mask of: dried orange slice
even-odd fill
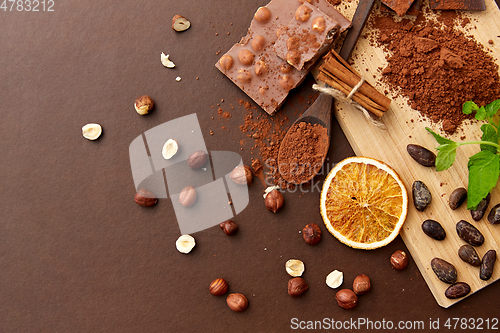
[[[320,201],[320,211],[327,229],[339,240],[343,243],[354,248],[363,249],[375,249],[389,244],[398,234],[406,218],[408,205],[408,197],[406,189],[402,181],[396,172],[386,164],[377,160],[366,157],[350,157],[336,164],[326,178],[322,189]]]

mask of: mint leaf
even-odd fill
[[[469,180],[467,202],[467,209],[474,209],[485,196],[496,186],[500,173],[500,156],[488,150],[483,150],[470,157],[468,164],[469,174]]]
[[[487,115],[486,112],[485,107],[483,106],[481,106],[477,112],[475,116],[475,119],[480,120],[485,120]]]
[[[500,99],[498,99],[490,103],[485,106],[486,115],[490,118],[494,116],[500,108]]]
[[[498,133],[496,129],[493,125],[489,124],[484,124],[480,127],[483,133],[481,141],[486,141],[498,144],[499,142],[499,138]],[[497,153],[497,148],[491,145],[485,144],[481,144],[480,147],[481,151],[486,150],[490,151],[495,154]]]
[[[443,171],[447,169],[452,166],[455,160],[456,155],[456,151],[458,144],[450,140],[451,143],[438,146],[436,149],[438,149],[438,154],[437,154],[435,163],[436,171]]]
[[[462,112],[465,114],[470,114],[474,111],[480,110],[479,109],[479,107],[472,101],[468,101],[464,103],[462,107]]]
[[[448,144],[455,143],[455,142],[449,139],[447,139],[441,136],[430,129],[431,128],[425,127],[426,130],[432,134],[438,143],[442,145],[444,144]]]

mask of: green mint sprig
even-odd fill
[[[440,145],[436,148],[438,152],[435,163],[437,171],[442,171],[447,169],[453,165],[456,155],[456,149],[460,146],[470,144],[480,144],[480,151],[469,158],[468,164],[469,176],[467,203],[467,209],[475,209],[479,203],[497,184],[500,174],[500,123],[496,123],[493,118],[500,109],[500,98],[488,104],[480,107],[472,101],[464,102],[462,109],[463,114],[471,114],[475,111],[475,119],[482,121],[488,121],[481,126],[482,136],[481,141],[467,141],[457,142],[443,137],[426,127]]]

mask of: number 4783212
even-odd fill
[[[37,12],[41,11],[45,12],[54,11],[54,7],[55,3],[54,0],[1,0],[0,11],[5,11],[11,11],[9,12],[16,11],[20,12],[23,11],[28,11]]]

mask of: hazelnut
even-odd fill
[[[343,272],[337,271],[339,270],[335,270],[328,274],[328,275],[326,278],[326,283],[330,288],[335,289],[339,287],[343,282]]]
[[[239,293],[232,293],[227,296],[227,297],[226,301],[231,310],[238,312],[244,311],[248,306],[248,300],[243,294]]]
[[[353,291],[358,295],[364,294],[365,293],[370,290],[371,286],[370,280],[369,277],[363,274],[359,274],[354,280],[353,285]]]
[[[338,305],[344,309],[352,309],[357,305],[358,299],[357,295],[351,290],[349,289],[342,289],[337,292],[335,298],[337,301]]]
[[[82,127],[82,133],[83,137],[89,140],[95,140],[99,138],[102,133],[102,127],[98,124],[89,123]]]
[[[271,18],[271,14],[270,10],[266,7],[259,7],[255,14],[254,13],[254,18],[260,23],[264,24],[268,22]]]
[[[238,58],[243,65],[247,65],[247,66],[252,64],[254,60],[254,54],[250,51],[246,49],[242,49],[238,54]]]
[[[298,65],[300,62],[301,56],[299,52],[292,50],[287,53],[286,56],[287,63],[293,66],[294,65]]]
[[[321,230],[318,225],[314,223],[309,223],[311,224],[308,224],[303,228],[302,233],[304,239],[308,244],[313,245],[317,244],[321,239]]]
[[[169,68],[173,68],[175,67],[175,63],[174,63],[169,59],[169,55],[165,55],[162,51],[160,58],[161,62],[165,67]]]
[[[397,250],[391,255],[390,259],[390,263],[394,269],[401,270],[405,268],[408,264],[408,258],[407,254],[403,251],[399,250]]]
[[[306,282],[303,278],[300,277],[296,277],[291,279],[288,281],[288,294],[293,297],[297,297],[303,294],[308,288],[308,286]]]
[[[189,167],[194,170],[197,170],[201,168],[207,163],[208,159],[208,155],[205,151],[201,150],[192,153],[188,158],[187,162]]]
[[[176,247],[179,252],[186,254],[190,253],[191,251],[195,246],[196,245],[195,240],[191,235],[182,235],[177,239],[176,243]]]
[[[230,174],[230,177],[236,184],[241,185],[248,185],[252,184],[252,180],[253,176],[252,174],[252,170],[250,167],[243,165],[238,165],[238,166],[234,168]]]
[[[287,90],[291,90],[293,88],[294,82],[293,78],[292,77],[288,75],[284,75],[280,80],[280,85],[283,89]]]
[[[239,69],[238,72],[237,76],[237,80],[242,83],[248,83],[251,81],[252,77],[251,73],[248,71],[243,69]]]
[[[255,65],[255,74],[259,76],[264,75],[268,73],[268,68],[265,62],[263,61],[257,61]]]
[[[170,159],[174,156],[175,156],[178,151],[178,143],[177,141],[173,139],[170,139],[166,141],[162,149],[162,156],[166,159]]]
[[[225,55],[221,57],[219,61],[219,64],[222,69],[227,71],[228,70],[233,66],[233,58],[229,55]]]
[[[293,67],[288,64],[289,63],[285,63],[280,66],[280,70],[281,72],[286,74],[291,72],[292,68]]]
[[[143,96],[137,98],[134,103],[135,109],[139,115],[144,115],[148,114],[151,109],[153,108],[154,104],[153,100],[148,96],[147,95],[143,95]]]
[[[223,222],[219,225],[226,235],[232,235],[236,233],[238,229],[238,227],[236,223],[230,220]]]
[[[288,51],[292,50],[296,50],[299,48],[300,42],[299,38],[295,36],[291,36],[293,37],[289,37],[286,42],[287,48]]]
[[[284,203],[284,199],[282,194],[279,190],[275,189],[274,189],[266,195],[265,200],[265,204],[268,210],[272,211],[274,213],[278,212],[282,207]]]
[[[252,48],[257,52],[259,52],[263,50],[265,46],[265,41],[264,37],[260,36],[257,36],[253,38],[251,44]]]
[[[192,186],[187,186],[180,192],[179,197],[179,202],[182,206],[187,207],[192,206],[195,202],[197,198],[197,194],[195,188]]]
[[[295,259],[289,259],[285,264],[285,268],[287,273],[291,276],[294,277],[298,277],[302,275],[305,270],[305,266],[303,262],[301,260]]]
[[[312,30],[320,33],[325,31],[326,27],[326,22],[324,18],[322,17],[317,17],[312,21],[311,26]]]
[[[188,20],[184,17],[180,15],[175,15],[172,19],[172,29],[178,32],[181,32],[186,30],[190,28],[190,21]]]
[[[222,278],[217,278],[211,282],[209,290],[212,295],[219,296],[224,295],[228,290],[228,283]]]
[[[295,19],[299,21],[304,22],[308,21],[311,15],[311,11],[313,11],[305,5],[301,5],[296,11],[295,15]]]
[[[155,195],[147,189],[143,188],[139,189],[135,195],[134,199],[136,203],[140,205],[145,207],[149,207],[155,205],[158,201]]]

